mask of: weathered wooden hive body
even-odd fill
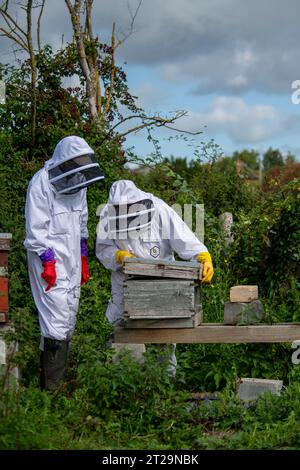
[[[202,313],[200,297],[200,273],[201,265],[196,262],[173,261],[133,258],[125,260],[124,271],[126,278],[124,285],[124,312],[127,328],[191,328],[197,326],[202,320]]]

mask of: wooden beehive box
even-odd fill
[[[126,277],[124,284],[124,312],[127,328],[191,328],[197,326],[202,320],[202,314],[200,298],[200,278],[201,266],[196,262],[192,262],[139,259],[125,259],[124,270]]]

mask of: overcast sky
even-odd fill
[[[149,111],[165,112],[181,109],[188,111],[189,115],[180,122],[180,127],[193,131],[203,129],[204,133],[199,140],[214,138],[227,155],[236,149],[253,148],[262,152],[271,146],[295,153],[300,158],[300,105],[291,103],[292,82],[300,78],[300,29],[299,25],[300,9],[300,0],[143,0],[135,24],[134,33],[118,51],[118,64],[125,63],[124,68],[127,73],[131,92],[139,97],[139,103]],[[115,21],[119,32],[126,32],[130,22],[129,4],[133,12],[138,4],[138,0],[94,0],[94,31],[104,42],[108,39],[113,21]],[[42,26],[42,40],[56,47],[60,46],[63,34],[66,42],[71,36],[70,19],[64,0],[47,0]],[[161,134],[163,149],[167,154],[192,156],[192,148],[178,141],[169,142],[165,139],[171,134]],[[134,145],[138,153],[144,154],[152,150],[146,142],[145,135],[130,138],[127,145]],[[11,47],[6,39],[0,38],[1,62],[6,62],[11,55]]]

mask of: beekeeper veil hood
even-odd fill
[[[57,145],[54,151],[52,158],[46,162],[45,166],[48,171],[49,180],[57,194],[72,194],[100,180],[104,179],[104,175],[101,171],[95,155],[92,149],[83,138],[75,136],[70,136],[61,140]]]
[[[123,233],[132,232],[139,232],[146,229],[150,226],[155,210],[152,194],[144,192],[137,188],[133,182],[129,180],[121,180],[116,182],[111,186],[108,203],[108,227],[109,231],[112,236]]]

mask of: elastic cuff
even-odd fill
[[[212,262],[212,260],[211,256],[209,252],[201,252],[197,257],[197,261],[201,263],[208,262]]]
[[[42,262],[43,263],[47,262],[52,261],[55,259],[54,251],[50,248],[49,248],[39,256]]]
[[[81,238],[80,244],[81,250],[81,255],[84,256],[88,257],[88,250],[87,239],[85,238]]]

